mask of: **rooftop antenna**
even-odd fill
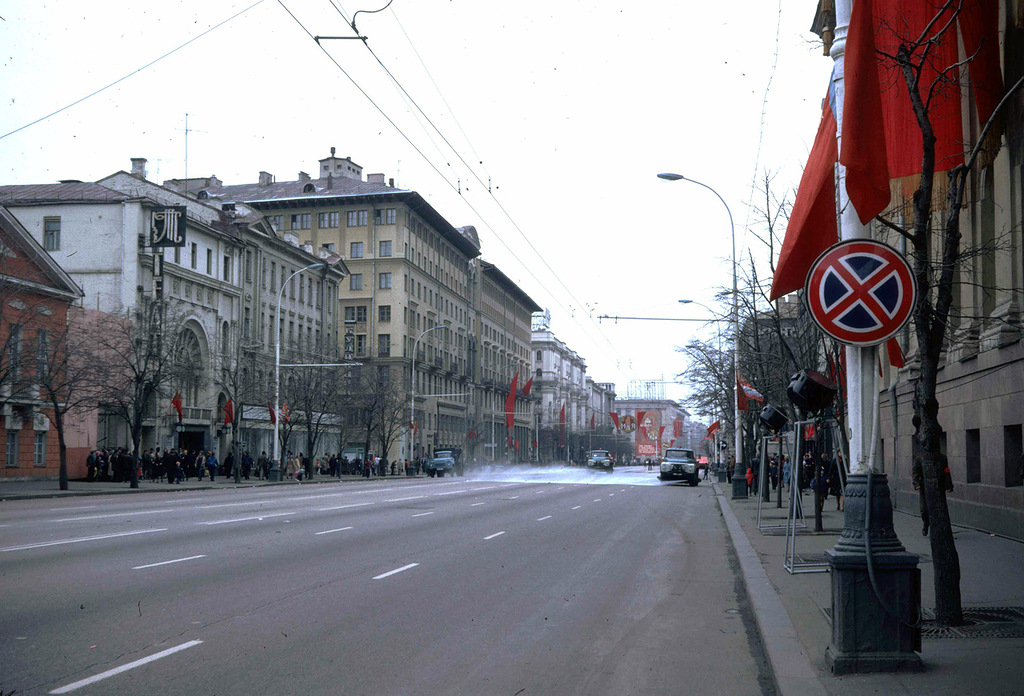
[[[190,132],[202,133],[206,133],[206,131],[190,129],[188,123],[189,115],[186,111],[185,116],[185,125],[184,129],[175,129],[180,131],[184,130],[184,168],[185,190],[185,194],[188,195],[188,137]]]

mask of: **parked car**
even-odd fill
[[[685,449],[670,448],[665,450],[665,456],[660,462],[660,468],[659,479],[663,481],[678,478],[685,479],[692,487],[699,484],[699,468],[693,450]]]
[[[586,466],[592,469],[602,469],[610,473],[613,471],[613,462],[610,453],[606,450],[592,450],[589,455]]]

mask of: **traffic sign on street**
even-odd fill
[[[810,268],[805,285],[805,297],[813,320],[827,334],[846,345],[871,346],[882,343],[898,332],[909,319],[916,301],[917,287],[913,271],[904,257],[886,244],[867,239],[841,241],[822,253]]]

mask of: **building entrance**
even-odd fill
[[[206,449],[205,439],[206,433],[202,431],[183,431],[178,434],[178,450],[184,449],[189,451],[193,451],[202,449]]]

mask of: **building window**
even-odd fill
[[[276,284],[277,286],[276,277],[277,272],[276,267],[276,262],[271,262],[270,277],[270,292],[276,292]]]
[[[304,305],[305,301],[305,277],[300,275],[299,278],[299,303]]]
[[[267,219],[272,229],[279,232],[283,230],[283,215],[274,215],[272,216],[268,216]]]
[[[392,241],[388,240],[384,240],[379,242],[379,257],[392,257]]]
[[[335,244],[333,243],[327,243],[322,245],[326,250],[330,252],[334,252],[335,250]]]
[[[339,212],[323,212],[318,214],[318,227],[322,229],[335,228],[339,227]]]
[[[49,360],[48,345],[48,335],[47,331],[41,329],[37,331],[37,341],[36,364],[37,375],[41,378],[45,377],[47,374]]]
[[[252,263],[253,259],[251,251],[245,251],[244,278],[245,283],[252,283],[253,268]]]
[[[35,467],[46,467],[46,442],[47,432],[35,432],[34,442],[33,463]]]
[[[363,290],[362,274],[350,274],[350,290]]]
[[[226,282],[230,283],[232,280],[232,272],[231,257],[226,254],[223,258],[223,272],[222,279]]]
[[[174,247],[173,258],[174,263],[180,265],[181,263],[181,247]]]
[[[197,258],[197,251],[198,253],[197,243],[192,242],[190,246],[190,265],[191,269],[196,270],[198,261]]]
[[[386,209],[377,209],[375,212],[375,223],[377,224],[394,225],[396,221],[396,208],[388,208]]]
[[[367,307],[364,305],[356,307],[356,319],[357,323],[365,323],[367,320]]]
[[[44,249],[47,251],[56,251],[60,249],[60,239],[61,221],[59,217],[53,217],[51,218],[44,218]]]
[[[18,440],[19,430],[7,429],[6,454],[6,465],[9,467],[18,467]]]
[[[380,305],[379,308],[379,321],[384,322],[390,322],[391,318],[391,305]]]
[[[251,335],[251,308],[245,308],[244,313],[243,333],[244,339],[249,340]]]
[[[22,325],[13,324],[10,326],[7,350],[8,356],[8,371],[11,379],[16,380],[20,377],[21,350],[22,334]]]
[[[1022,424],[1004,426],[1003,430],[1004,450],[1004,473],[1005,487],[1018,487],[1024,485],[1024,478],[1022,470],[1022,457],[1024,457],[1024,442],[1022,442]]]
[[[367,226],[367,220],[368,218],[367,211],[363,210],[356,211],[348,211],[347,216],[347,227],[363,227]]]
[[[980,429],[967,429],[966,434],[966,483],[977,483],[981,481],[981,456]]]
[[[310,229],[311,225],[311,214],[307,213],[303,214],[291,214],[291,230]]]
[[[210,248],[206,252],[206,272],[209,276],[213,274],[213,252]]]
[[[344,309],[345,323],[355,323],[356,311],[356,307],[352,306],[346,306]]]
[[[391,352],[390,335],[386,334],[380,334],[378,337],[378,357],[390,357]]]
[[[360,334],[356,336],[356,355],[362,357],[366,355],[366,335]]]
[[[379,273],[379,289],[390,289],[392,280],[392,273],[388,272],[384,273]]]
[[[288,292],[290,299],[294,300],[296,295],[296,288],[295,275],[292,275],[288,281],[289,289],[288,287]],[[282,275],[284,274],[284,270],[282,268]]]
[[[350,242],[350,258],[363,258],[363,242]]]

